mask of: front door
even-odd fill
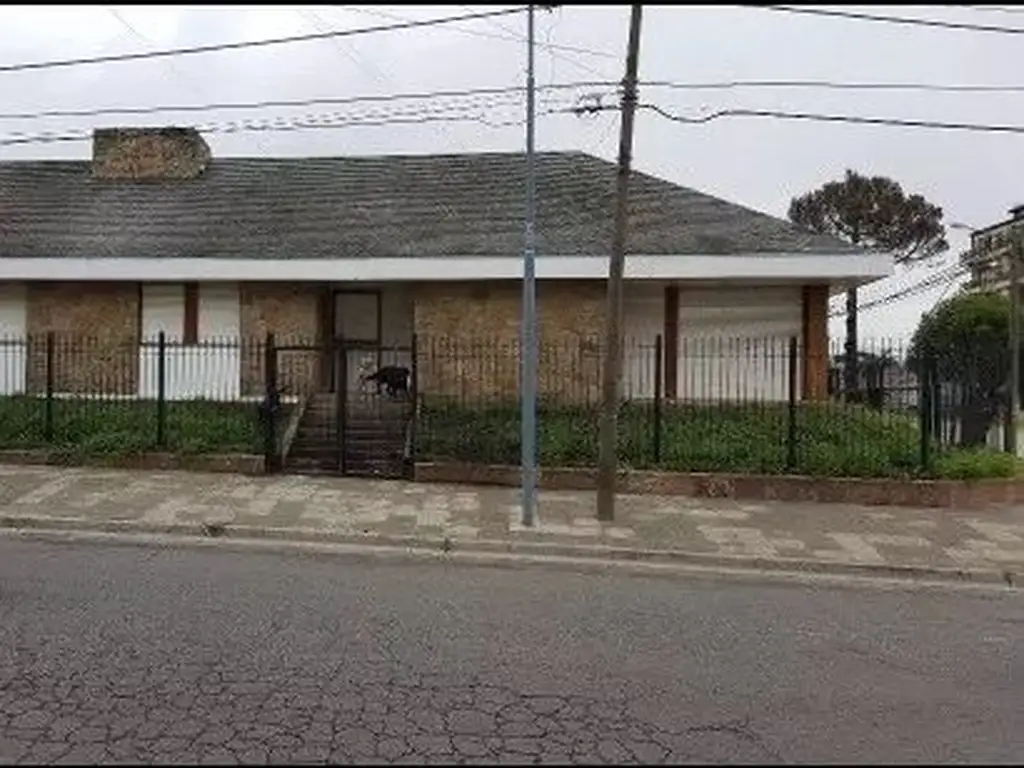
[[[343,368],[346,380],[342,384],[350,394],[358,392],[360,376],[372,374],[380,367],[381,313],[380,293],[371,291],[337,291],[334,295],[334,336],[340,354],[345,356]]]

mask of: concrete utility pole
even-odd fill
[[[536,246],[535,94],[535,24],[534,5],[530,4],[528,10],[528,23],[526,146],[526,216],[524,231],[524,271],[522,305],[521,406],[521,460],[522,508],[521,521],[524,528],[535,525],[537,492],[537,425],[536,418],[538,363],[535,266]]]
[[[597,516],[599,520],[610,521],[614,519],[617,472],[617,420],[622,364],[622,343],[623,281],[628,223],[628,191],[637,94],[638,63],[642,14],[642,4],[633,4],[631,11],[625,75],[623,81],[615,222],[608,280],[602,384],[602,402],[599,441]]]

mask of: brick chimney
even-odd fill
[[[94,130],[93,143],[92,174],[95,178],[107,180],[142,181],[162,181],[195,179],[203,173],[211,160],[210,148],[195,128],[160,127],[156,128],[107,128]]]

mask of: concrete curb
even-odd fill
[[[710,569],[769,572],[802,575],[822,575],[960,583],[1016,585],[1019,575],[1009,569],[987,568],[960,569],[886,564],[835,563],[789,558],[769,559],[667,550],[639,549],[601,545],[492,540],[456,540],[442,536],[393,536],[368,533],[358,534],[307,528],[256,527],[216,523],[166,524],[137,521],[90,521],[81,518],[1,515],[0,529],[27,532],[90,532],[108,534],[159,535],[208,539],[350,545],[398,549],[421,553],[506,555],[581,561],[683,566]]]

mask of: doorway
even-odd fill
[[[345,381],[339,383],[349,392],[358,392],[360,376],[370,374],[377,370],[381,364],[382,318],[381,295],[378,290],[335,290],[333,297],[333,338],[340,355],[344,356],[343,364],[339,366],[344,373]]]

